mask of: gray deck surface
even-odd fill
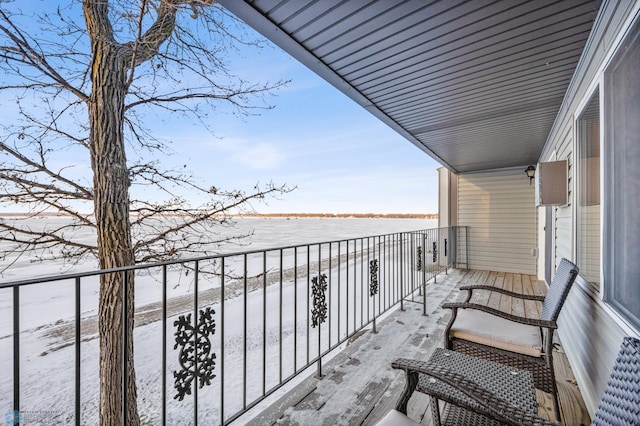
[[[534,276],[497,272],[452,269],[448,275],[438,276],[437,283],[430,283],[427,287],[427,316],[423,316],[423,308],[421,304],[408,301],[404,303],[404,311],[396,310],[378,324],[378,334],[373,334],[370,329],[364,331],[350,342],[344,350],[323,365],[323,379],[309,377],[247,423],[251,425],[372,425],[393,408],[404,386],[404,373],[391,369],[390,364],[396,357],[428,359],[435,349],[443,346],[443,331],[449,319],[449,311],[439,308],[443,303],[458,300],[460,285],[475,283],[489,284],[524,292],[539,293],[544,291],[544,284],[536,280]],[[554,358],[564,423],[572,425],[589,424],[589,417],[561,348]],[[536,307],[514,303],[494,293],[474,302],[487,304],[521,315],[536,315]],[[408,411],[409,417],[423,424],[432,424],[427,397],[416,392],[409,402]],[[538,391],[539,414],[553,420],[553,411],[550,396]]]

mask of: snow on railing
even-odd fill
[[[13,364],[13,376],[0,381],[1,406],[24,418],[33,413],[46,413],[48,422],[70,424],[97,424],[99,400],[97,302],[100,275],[134,271],[136,293],[134,344],[138,411],[143,422],[154,424],[192,423],[229,424],[295,379],[309,374],[315,363],[318,377],[322,377],[322,362],[337,353],[350,338],[370,326],[375,333],[377,318],[406,303],[423,303],[424,285],[451,266],[468,265],[467,227],[449,227],[243,252],[84,273],[54,276],[0,284],[0,301],[13,309],[3,309],[0,331],[1,365]],[[42,315],[46,305],[57,306],[57,314]]]

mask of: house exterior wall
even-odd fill
[[[438,227],[440,228],[458,225],[457,224],[457,175],[442,166],[438,171],[439,192],[438,193]]]
[[[438,228],[451,226],[450,216],[451,208],[450,179],[451,173],[448,169],[442,167],[438,169],[438,181],[439,185],[438,192]]]
[[[575,120],[582,106],[594,91],[599,87],[605,66],[640,9],[640,1],[621,0],[604,2],[559,113],[540,158],[541,162],[567,159],[569,163],[569,201],[567,206],[553,208],[553,271],[562,257],[576,261],[576,200],[575,193],[576,161]],[[602,293],[580,276],[569,295],[560,315],[558,333],[591,415],[595,412],[624,335],[639,336],[639,331],[633,328],[602,300]],[[578,260],[578,267],[587,272],[588,265],[581,265]],[[538,239],[544,241],[544,233]]]
[[[503,169],[474,173],[461,174],[457,176],[457,224],[461,226],[469,226],[469,266],[474,269],[532,274],[536,274],[537,258],[536,209],[534,203],[534,186],[530,184],[523,167]]]
[[[545,259],[546,253],[545,242],[546,216],[546,212],[544,207],[539,207],[537,210],[537,248],[538,246],[537,255],[537,262],[536,266],[537,272],[537,276],[538,280],[545,280]]]

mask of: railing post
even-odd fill
[[[370,276],[370,280],[369,291],[370,297],[373,297],[373,312],[372,333],[377,335],[376,319],[377,317],[375,311],[375,296],[378,292],[378,260],[374,258],[369,262]]]
[[[319,317],[317,318],[318,322],[318,357],[316,377],[317,379],[321,379],[324,377],[322,373],[322,362],[321,339],[321,324],[326,320],[328,308],[326,302],[326,297],[325,293],[327,289],[326,276],[327,275],[321,274],[322,265],[321,250],[322,245],[318,244],[318,286],[319,286],[318,290],[321,294],[319,296],[319,300],[317,304],[318,313]],[[316,306],[315,298],[315,293],[314,295],[314,306]]]
[[[262,303],[262,358],[262,395],[266,395],[266,369],[267,361],[266,363],[267,333],[266,321],[267,313],[267,252],[263,250],[262,263]],[[308,314],[307,317],[307,364],[309,359],[308,346],[309,348],[308,339]],[[309,273],[308,269],[309,261],[309,257],[307,258],[307,277]],[[307,256],[308,256],[308,246],[307,248]],[[308,292],[307,294],[307,301],[308,299]],[[308,301],[307,303],[307,309],[308,307]]]
[[[465,265],[468,270],[469,268],[469,227],[467,226],[465,226],[465,233],[466,253],[466,263]]]
[[[283,352],[283,277],[283,249],[279,249],[279,267],[280,271],[279,276],[279,359],[279,383],[282,384],[283,370],[283,362],[282,364]],[[320,253],[319,256],[320,259]]]
[[[450,231],[451,235],[451,240],[450,238],[451,244],[450,251],[452,260],[452,264],[453,268],[457,268],[457,243],[458,235],[457,228],[456,226],[452,226]]]
[[[324,377],[322,373],[322,359],[320,346],[321,344],[321,324],[319,324],[318,327],[318,352],[319,350],[317,365],[317,369],[315,377],[318,379],[322,379]]]
[[[20,332],[19,320],[20,300],[19,294],[20,288],[19,286],[14,286],[13,289],[13,414],[16,420],[20,420],[20,412],[19,414],[20,406],[20,344],[19,340]]]
[[[331,274],[332,268],[332,244],[330,241],[329,245],[328,256],[328,269],[329,273],[328,278],[328,298],[329,300],[328,305],[330,310],[332,306],[332,272]],[[332,330],[331,326],[332,322],[330,311],[328,315],[328,347],[330,351],[332,345],[331,330]]]
[[[123,308],[122,315],[122,330],[123,334],[122,345],[122,376],[122,425],[127,425],[127,408],[128,403],[127,398],[128,380],[127,367],[128,345],[128,311],[127,307],[128,303],[128,271],[124,271],[123,288],[123,293],[122,291],[123,299],[122,304]]]
[[[166,374],[167,366],[167,265],[163,265],[162,270],[162,349],[162,390],[161,425],[166,426],[167,408],[166,404],[167,386]]]
[[[426,266],[426,262],[423,262],[422,281],[423,306],[423,316],[427,316],[426,309],[426,270],[425,272]],[[423,247],[426,247],[426,234],[423,234]]]
[[[220,380],[220,423],[224,425],[225,419],[224,407],[225,397],[224,391],[225,383],[224,363],[225,359],[225,348],[224,344],[225,336],[225,257],[221,257],[220,290],[220,363],[220,374],[219,372]],[[266,272],[265,274],[265,281],[266,279]]]
[[[81,363],[80,359],[81,355],[81,350],[80,346],[81,338],[81,317],[80,294],[80,286],[81,278],[78,276],[75,280],[75,317],[76,321],[75,328],[75,392],[75,425],[80,426],[80,419],[81,403],[80,392],[81,380],[80,376],[81,368]]]
[[[447,246],[448,242],[448,238],[445,238],[444,241],[444,247],[445,267],[445,274],[449,275],[448,274],[448,268],[449,264],[448,255],[448,248]],[[447,233],[449,233],[450,229],[449,230],[448,228]]]
[[[419,274],[422,278],[418,286],[419,290],[419,295],[422,295],[422,281],[424,281],[424,274],[425,274],[423,262],[423,257],[424,259],[423,252],[424,238],[424,234],[420,234],[418,235],[422,237],[421,245],[418,246],[416,252],[417,261],[417,265],[416,266]]]
[[[438,263],[437,242],[433,240],[432,247],[432,260],[435,265],[436,265],[436,272],[434,275],[434,283],[437,283],[437,279]],[[436,241],[438,237],[439,237],[438,232],[436,232]]]
[[[410,265],[409,269],[410,279],[410,285],[412,301],[414,301],[415,279],[414,263],[415,261],[414,248],[415,244],[414,239],[414,233],[409,233],[410,239],[409,245],[410,255]]]
[[[399,240],[400,238],[399,245],[399,281],[400,295],[399,293],[401,307],[400,308],[401,311],[405,311],[403,301],[404,303],[404,298],[403,289],[404,291],[403,282],[403,234],[399,232]]]
[[[247,323],[248,319],[248,283],[247,276],[248,272],[247,261],[247,253],[244,253],[243,258],[243,334],[244,338],[243,347],[243,409],[246,409],[247,405],[247,373],[248,369],[247,358],[247,351],[248,347],[247,343],[248,337],[248,327]]]
[[[297,336],[298,310],[298,247],[294,247],[294,280],[293,284],[294,310],[294,327],[293,338],[294,343],[293,345],[294,351],[293,362],[294,366],[293,370],[296,374],[298,370],[297,366],[298,342]]]
[[[194,321],[193,319],[194,327],[194,335],[193,356],[193,368],[194,372],[193,383],[194,383],[193,390],[194,404],[193,417],[193,421],[196,426],[198,423],[198,371],[199,367],[198,362],[198,346],[199,340],[197,323],[198,325],[198,303],[199,281],[199,261],[194,261],[194,291],[193,300],[194,308],[193,306]],[[225,420],[221,415],[221,421]]]
[[[322,274],[312,278],[312,290],[313,300],[312,321],[311,325],[313,328],[318,327],[318,355],[316,379],[323,379],[322,370],[321,336],[321,324],[326,321],[327,315],[327,310],[326,297],[325,293],[327,289],[327,274]]]

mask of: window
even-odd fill
[[[605,301],[634,325],[640,328],[640,71],[640,20],[633,26],[605,71],[603,88],[604,98],[604,153],[605,157],[604,170],[604,243],[603,247],[604,277],[605,281],[604,296]]]
[[[599,93],[597,90],[591,97],[579,116],[576,125],[578,146],[577,151],[578,186],[577,191],[578,200],[577,207],[577,259],[581,275],[598,289],[600,281],[600,250],[601,246],[600,235],[601,230],[600,189],[600,120]]]

